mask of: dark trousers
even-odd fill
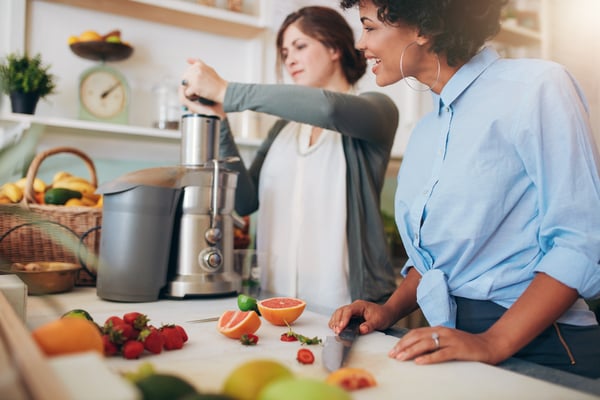
[[[591,378],[600,378],[600,326],[578,326],[554,323],[531,342],[514,355],[514,357],[557,369]],[[480,333],[485,331],[503,315],[506,309],[490,301],[473,300],[464,298],[456,297],[457,311],[456,328],[472,333]]]

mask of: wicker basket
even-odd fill
[[[60,153],[71,153],[81,158],[86,164],[91,176],[90,182],[97,187],[97,176],[93,161],[84,153],[77,149],[68,147],[58,147],[39,153],[29,166],[23,200],[20,204],[0,206],[0,261],[9,263],[20,262],[49,261],[79,263],[82,267],[75,284],[90,286],[95,285],[95,274],[100,244],[100,230],[102,219],[102,209],[93,207],[71,207],[37,204],[34,194],[33,183],[43,160],[52,155]]]

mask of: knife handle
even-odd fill
[[[359,327],[365,320],[361,317],[352,317],[346,327],[340,332],[339,337],[344,340],[353,340],[359,333]]]

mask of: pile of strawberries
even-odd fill
[[[123,315],[123,317],[113,316],[109,317],[101,328],[104,347],[104,355],[111,356],[120,354],[127,359],[138,359],[146,350],[154,354],[158,354],[165,350],[174,350],[181,349],[188,338],[187,334],[181,326],[173,324],[168,324],[157,327],[149,324],[149,318],[144,314],[137,312],[130,312]]]

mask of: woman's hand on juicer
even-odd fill
[[[189,65],[182,77],[182,86],[184,86],[184,95],[189,99],[194,99],[200,97],[219,103],[223,103],[228,82],[218,75],[214,69],[200,60],[191,58],[187,60]]]
[[[214,115],[218,116],[222,120],[226,118],[226,114],[221,103],[214,103],[214,105],[208,105],[201,103],[196,100],[189,99],[185,94],[185,88],[182,86],[180,86],[179,91],[179,99],[181,104],[187,108],[190,112],[197,113],[207,115]]]

